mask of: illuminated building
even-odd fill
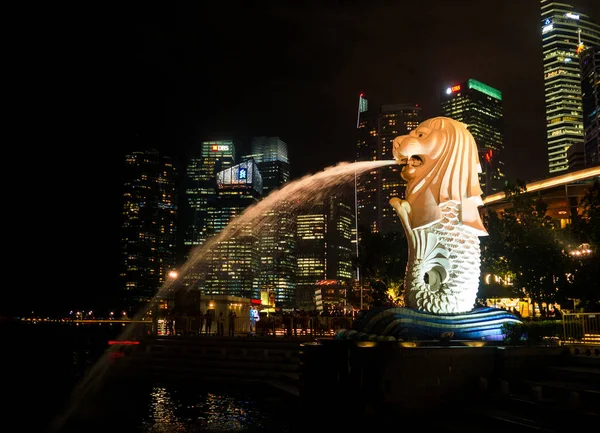
[[[315,285],[315,298],[316,310],[322,312],[327,312],[331,313],[335,312],[340,313],[346,313],[347,305],[347,299],[348,291],[353,289],[346,281],[330,280],[320,280]]]
[[[362,174],[357,181],[357,216],[359,231],[364,230],[371,232],[377,232],[380,227],[380,219],[378,213],[378,194],[379,174],[377,169],[372,171]],[[361,161],[378,160],[377,122],[368,114],[368,103],[362,93],[359,97],[359,114],[357,118],[357,159]]]
[[[546,112],[548,160],[549,174],[558,174],[569,169],[567,152],[571,146],[584,143],[584,125],[582,101],[582,86],[579,56],[584,47],[600,46],[600,26],[592,22],[588,16],[576,11],[569,5],[546,0],[541,0],[541,24]],[[581,154],[581,151],[573,151],[573,155]]]
[[[218,172],[232,166],[235,160],[235,150],[234,143],[230,140],[222,141],[205,141],[201,143],[199,148],[194,148],[187,159],[185,183],[185,210],[182,216],[185,226],[183,236],[186,255],[185,260],[191,248],[202,244],[207,239],[207,213],[214,204],[217,194],[216,176]]]
[[[259,252],[260,256],[259,275],[259,288],[273,295],[277,306],[289,307],[293,305],[295,293],[295,271],[296,267],[295,246],[295,219],[283,202],[275,209],[269,210],[269,218],[264,221],[259,238]],[[290,169],[288,157],[287,144],[277,137],[253,137],[251,144],[251,155],[243,158],[254,158],[262,177],[263,187],[263,196],[267,196],[271,192],[281,187],[290,180]]]
[[[220,141],[204,141],[198,146],[193,147],[187,156],[186,165],[186,174],[183,184],[185,199],[182,204],[181,216],[180,220],[184,229],[180,232],[180,241],[183,246],[180,250],[181,256],[177,262],[183,262],[187,261],[193,248],[203,244],[209,235],[208,233],[207,220],[209,211],[214,208],[217,195],[217,187],[216,178],[217,172],[232,166],[235,160],[235,150],[234,143],[230,140],[222,140]],[[193,268],[185,276],[185,285],[189,287],[198,288],[203,285],[203,274],[199,268]]]
[[[505,181],[503,155],[504,148],[503,137],[503,123],[502,94],[499,90],[473,79],[452,85],[441,92],[441,115],[464,123],[475,140],[478,148],[482,172],[480,176],[480,184],[485,196],[503,190]]]
[[[296,240],[297,244],[296,299],[297,308],[308,310],[315,309],[315,285],[318,281],[330,279],[350,282],[352,278],[352,234],[353,218],[352,201],[348,198],[351,194],[331,194],[324,197],[320,204],[314,206],[297,215],[297,231]]]
[[[121,242],[121,261],[122,301],[131,314],[145,303],[150,301],[164,282],[168,274],[176,265],[176,238],[177,224],[176,181],[177,172],[170,158],[162,156],[155,150],[134,152],[126,156],[125,165],[125,176],[123,200],[123,220]]]
[[[526,192],[533,194],[547,204],[547,215],[560,224],[561,229],[566,227],[581,214],[580,202],[594,182],[600,180],[600,165],[573,172],[565,173],[549,178],[526,184]],[[512,199],[506,197],[503,191],[484,198],[482,212],[490,210],[499,213],[512,206]]]
[[[359,100],[359,114],[357,122],[357,159],[361,161],[376,160],[393,160],[392,147],[393,141],[397,136],[406,134],[417,126],[421,120],[421,110],[418,106],[409,104],[383,104],[378,111],[369,112],[367,101],[361,93]],[[390,165],[365,173],[358,178],[357,187],[357,208],[359,231],[364,230],[371,232],[403,231],[402,227],[393,209],[389,204],[389,200],[394,197],[404,198],[405,184],[400,175],[401,165]]]
[[[287,144],[278,137],[266,137],[254,137],[251,142],[251,156],[256,162],[262,176],[263,182],[263,196],[267,196],[272,191],[280,187],[290,180],[290,170]]]
[[[259,299],[259,291],[257,273],[259,258],[259,239],[251,224],[241,227],[232,226],[235,230],[214,246],[209,247],[206,253],[206,265],[202,264],[199,268],[205,275],[204,280],[203,294],[207,296],[214,295],[224,295]],[[254,161],[250,159],[239,164],[219,172],[216,177],[217,189],[217,194],[214,206],[209,208],[207,218],[207,231],[209,236],[217,235],[236,217],[240,215],[250,206],[258,202],[262,196],[262,180],[261,175]]]
[[[582,97],[583,119],[585,137],[584,140],[584,163],[585,167],[590,167],[600,165],[600,47],[589,47],[582,50],[580,55],[582,90]]]

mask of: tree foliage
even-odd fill
[[[583,308],[588,311],[600,311],[600,232],[600,184],[597,179],[579,203],[581,209],[581,217],[575,220],[569,232],[571,241],[572,249],[581,253],[570,255],[569,280],[571,284],[568,297],[579,299],[583,302]],[[577,247],[585,243],[585,248],[578,249]]]
[[[357,264],[360,271],[362,284],[369,287],[371,306],[398,305],[398,289],[402,287],[405,273],[408,255],[408,246],[404,232],[396,231],[385,233],[362,233],[359,245],[359,255]]]
[[[565,287],[568,258],[566,247],[561,243],[558,231],[552,220],[547,214],[547,205],[538,197],[526,192],[523,182],[513,186],[508,186],[505,191],[511,205],[499,214],[491,211],[483,218],[490,236],[482,241],[482,263],[485,270],[496,273],[509,273],[513,275],[514,287],[520,290],[536,304],[557,302],[561,287]]]

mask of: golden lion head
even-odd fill
[[[414,229],[431,225],[442,219],[439,207],[450,201],[461,203],[461,216],[463,225],[474,230],[479,236],[487,235],[477,208],[483,204],[481,197],[482,191],[480,187],[478,175],[481,171],[477,148],[474,138],[463,123],[444,117],[437,117],[424,121],[407,135],[396,137],[393,143],[393,156],[401,164],[406,164],[401,172],[402,179],[407,180],[406,199],[411,206],[411,224]]]

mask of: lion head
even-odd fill
[[[401,172],[402,179],[407,180],[406,199],[411,206],[410,222],[413,229],[432,225],[441,219],[440,206],[450,201],[461,203],[461,221],[464,226],[471,229],[479,236],[487,235],[477,208],[483,204],[481,197],[482,191],[480,187],[478,175],[481,171],[478,153],[474,138],[463,123],[444,117],[436,117],[425,121],[407,135],[396,137],[393,143],[393,156],[401,164],[406,164]]]

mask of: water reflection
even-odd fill
[[[283,415],[285,411],[280,402],[278,408],[274,403],[264,396],[252,396],[252,399],[239,390],[222,392],[209,392],[190,387],[184,387],[155,386],[151,389],[147,413],[141,423],[140,433],[208,432],[285,432],[290,430]]]

